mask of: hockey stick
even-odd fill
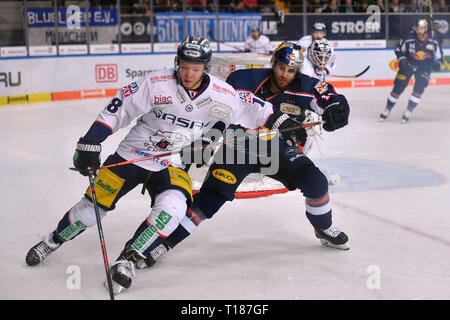
[[[89,173],[89,180],[91,191],[97,222],[98,232],[101,246],[105,269],[110,297],[111,300],[114,300],[114,293],[113,293],[111,277],[109,271],[109,265],[107,255],[106,248],[101,221],[101,220],[97,203],[97,201],[94,184],[93,181],[93,174],[90,170]]]
[[[344,78],[357,78],[364,74],[365,73],[370,69],[370,65],[368,66],[361,72],[355,75],[336,75],[332,74],[328,75],[329,77]]]
[[[328,164],[320,148],[316,135],[313,136],[313,137],[315,144],[316,142],[317,150],[318,148],[322,160],[325,165],[326,170],[328,174],[328,179],[329,177],[328,183],[329,185],[333,185],[337,184],[340,180],[340,176],[337,174],[331,174]]]
[[[210,28],[208,34],[212,41],[216,42],[221,44],[235,49],[239,51],[240,52],[246,52],[242,49],[229,44],[227,44],[223,42],[216,39],[215,38],[213,34],[212,33],[211,29]]]
[[[89,172],[93,172],[100,169],[107,168],[115,167],[133,163],[156,159],[181,153],[181,150],[177,150],[163,153],[130,160],[108,165],[100,167],[101,168],[90,169]],[[301,126],[283,129],[279,130],[275,130],[257,134],[255,137],[264,137],[274,135],[278,133],[282,133],[300,129],[314,126],[319,125],[323,123],[323,121],[319,121],[306,124],[304,124]],[[246,137],[235,138],[215,143],[212,143],[206,146],[203,146],[196,148],[195,147],[190,149],[192,151],[214,148],[223,144],[227,144],[232,143],[236,141],[248,138],[248,136],[244,136]],[[87,171],[74,168],[70,168],[71,170],[78,171]]]

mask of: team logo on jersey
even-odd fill
[[[229,171],[222,169],[215,169],[214,171],[213,169],[212,175],[217,179],[229,184],[235,184],[237,181],[236,177]]]
[[[153,104],[156,105],[169,104],[173,104],[173,101],[171,96],[165,96],[159,95],[161,96],[153,96]]]
[[[165,131],[158,130],[154,136],[149,136],[149,142],[144,142],[144,147],[149,151],[154,152],[158,152],[167,150],[171,146],[170,150],[173,150],[180,146],[184,145],[189,138],[179,132]],[[162,140],[161,137],[165,137]]]
[[[248,92],[244,92],[240,91],[239,94],[239,98],[245,103],[249,105],[252,105],[253,101],[252,96],[252,94]]]
[[[431,58],[431,54],[429,53],[427,53],[423,51],[419,51],[413,54],[412,55],[413,58],[417,60],[422,61],[428,58]]]
[[[287,103],[282,102],[280,106],[280,110],[281,112],[293,115],[301,115],[301,107],[293,104]]]
[[[321,94],[328,90],[328,85],[327,83],[323,81],[319,81],[315,86],[316,87],[314,87],[319,94]]]
[[[436,50],[435,45],[431,44],[427,44],[426,47],[426,49],[434,52]]]
[[[124,97],[127,97],[138,91],[138,86],[136,82],[134,82],[124,87],[121,90]]]

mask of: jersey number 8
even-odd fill
[[[106,108],[109,112],[114,113],[116,113],[118,110],[122,105],[122,101],[119,99],[118,98],[114,98]]]

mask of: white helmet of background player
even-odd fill
[[[212,53],[210,42],[205,38],[200,37],[196,36],[187,36],[179,46],[177,52],[174,63],[175,65],[175,70],[178,71],[178,67],[181,60],[190,62],[201,63],[205,64],[205,71],[206,73],[209,69]]]
[[[300,45],[285,41],[277,47],[274,52],[271,61],[272,68],[274,68],[276,62],[279,62],[295,68],[296,68],[298,73],[302,70],[304,61],[304,56]]]
[[[326,35],[326,27],[325,23],[321,22],[317,22],[313,24],[312,33],[313,40],[318,39],[324,38]]]
[[[332,49],[327,39],[321,38],[323,39],[318,39],[313,41],[308,49],[308,58],[314,66],[322,70],[327,65],[331,58],[332,53]]]

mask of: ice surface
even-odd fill
[[[349,233],[351,249],[347,252],[321,247],[304,213],[304,199],[298,191],[262,199],[241,199],[225,205],[213,220],[204,222],[192,236],[169,253],[164,261],[150,270],[138,270],[132,288],[116,299],[450,299],[450,115],[448,87],[428,87],[409,124],[400,124],[401,115],[405,109],[411,88],[406,89],[386,123],[377,122],[378,114],[382,111],[391,88],[362,88],[341,90],[348,98],[353,108],[349,126],[333,133],[326,133],[320,146],[332,172],[341,175],[341,182],[331,188],[334,225]],[[58,221],[71,206],[83,196],[88,180],[70,169],[75,143],[87,130],[108,99],[85,100],[0,107],[1,188],[0,241],[2,285],[0,291],[0,299],[108,299],[108,294],[102,285],[105,276],[97,231],[94,227],[59,249],[40,267],[27,267],[24,260],[28,249],[39,241],[37,234],[44,234],[54,229]],[[102,221],[110,263],[114,260],[137,227],[149,213],[150,200],[136,188],[119,202],[116,210]],[[104,142],[103,159],[114,150],[128,130],[124,129]],[[69,289],[66,282],[71,280],[70,266],[79,266],[81,273],[81,289]],[[380,271],[380,289],[369,289],[366,283],[372,279],[371,267]],[[320,162],[320,154],[313,150],[311,157]]]

